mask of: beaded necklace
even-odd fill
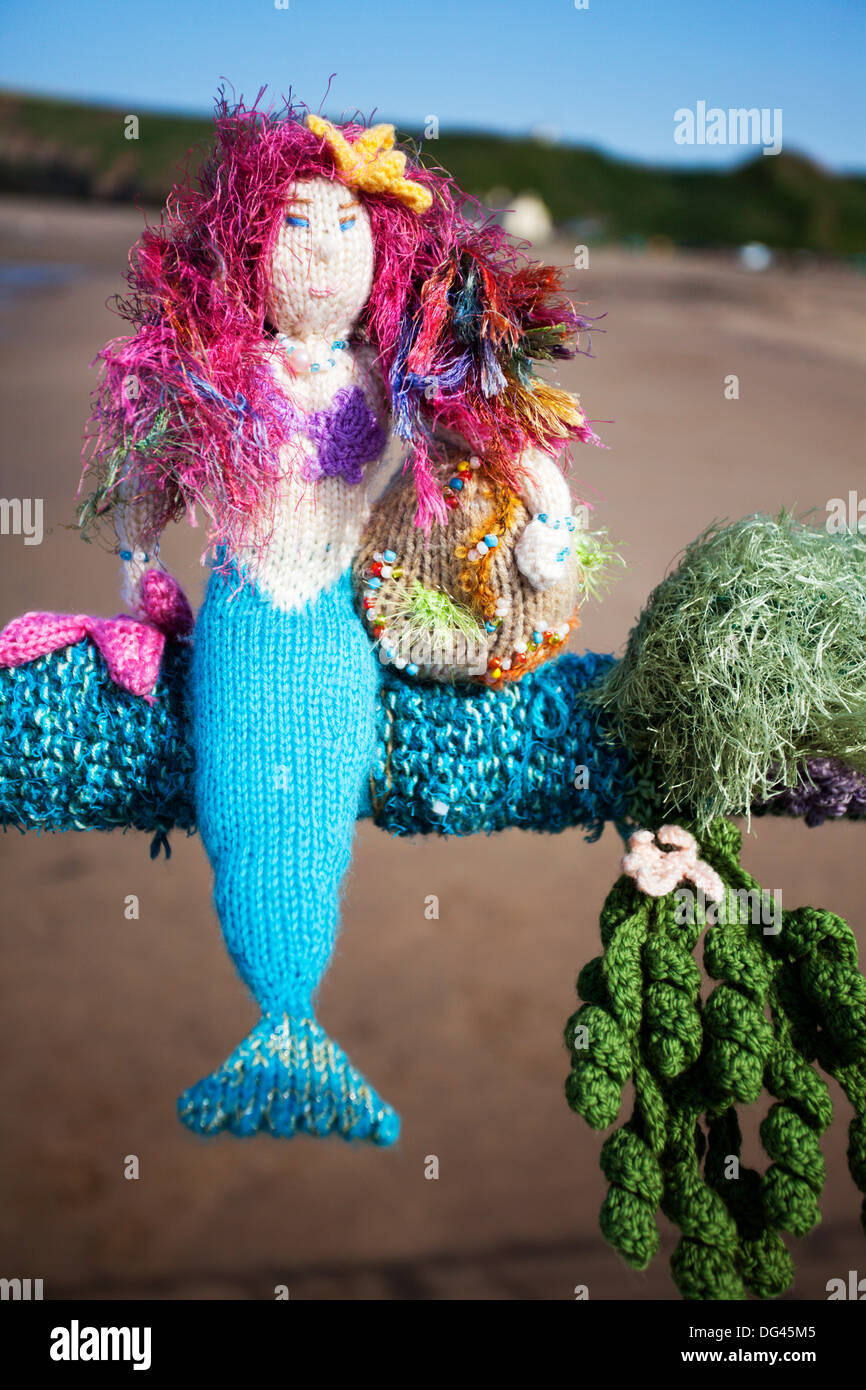
[[[291,359],[290,364],[297,373],[317,373],[330,371],[337,366],[335,357],[328,357],[325,362],[313,362],[305,348],[299,348],[294,345],[286,334],[280,332],[276,335],[286,356]],[[350,345],[347,339],[335,339],[331,345],[331,352],[346,351]]]

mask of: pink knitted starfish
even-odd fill
[[[32,612],[10,622],[0,633],[0,667],[15,667],[89,636],[104,657],[111,678],[120,687],[152,703],[167,634],[178,635],[192,632],[193,615],[183,592],[170,575],[161,571],[149,571],[142,584],[141,609],[145,622],[124,614],[108,619],[85,615]]]

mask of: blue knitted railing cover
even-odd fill
[[[377,718],[378,737],[368,783],[357,814],[398,836],[431,833],[460,836],[515,827],[551,833],[579,825],[594,840],[609,821],[624,835],[630,826],[656,824],[673,813],[645,765],[614,732],[587,693],[614,664],[612,656],[565,654],[503,689],[412,682],[393,670],[383,671]],[[155,853],[170,830],[195,831],[194,752],[187,694],[190,647],[169,640],[153,704],[119,689],[111,680],[98,650],[86,640],[20,667],[0,669],[0,825],[25,829],[86,830],[136,829],[153,834]],[[796,788],[782,789],[752,813],[794,815],[816,826],[829,817],[864,818],[864,778],[854,772],[840,794],[840,769],[819,760],[805,765]]]
[[[656,803],[654,789],[640,774],[627,749],[607,731],[585,692],[613,664],[610,656],[567,654],[503,689],[414,683],[394,672],[383,673],[378,714],[378,740],[368,790],[358,812],[395,834],[433,833],[463,835],[515,826],[549,832],[579,825],[594,839],[608,820],[622,827]],[[0,670],[0,824],[59,830],[133,828],[162,836],[171,829],[195,829],[193,744],[187,697],[189,647],[169,642],[153,705],[114,685],[95,646],[85,641],[17,668]]]

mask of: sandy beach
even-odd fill
[[[460,842],[396,841],[364,823],[345,897],[343,933],[321,996],[321,1021],[404,1118],[397,1148],[364,1153],[336,1142],[198,1141],[175,1120],[176,1095],[224,1059],[258,1015],[226,956],[210,901],[209,867],[198,839],[173,836],[171,861],[151,862],[145,835],[2,836],[0,846],[3,910],[0,1012],[1,1171],[0,1273],[44,1279],[46,1298],[271,1298],[280,1283],[297,1299],[570,1299],[583,1283],[593,1299],[676,1298],[666,1263],[675,1238],[662,1221],[662,1251],[646,1273],[634,1273],[605,1245],[596,1224],[605,1185],[597,1163],[602,1138],[568,1110],[562,1090],[569,1063],[561,1040],[579,969],[598,949],[598,915],[623,848],[612,828],[592,846],[575,830],[553,837],[509,832]],[[862,462],[864,277],[838,268],[781,268],[751,275],[724,257],[590,250],[590,268],[571,273],[576,294],[600,320],[592,359],[580,358],[563,373],[609,447],[576,451],[572,483],[616,541],[627,564],[603,602],[588,607],[571,647],[619,652],[642,603],[682,548],[713,520],[786,507],[824,514],[828,499],[866,490]],[[31,608],[112,614],[120,608],[116,560],[80,539],[72,524],[94,354],[123,327],[108,309],[142,219],[134,209],[0,199],[0,261],[15,268],[0,279],[0,385],[3,427],[1,495],[44,498],[43,544],[0,536],[1,624]],[[745,847],[744,865],[790,906],[811,902],[846,916],[862,944],[865,826],[759,821]],[[824,1299],[827,1280],[865,1269],[858,1196],[845,1165],[849,1105],[834,1086],[835,1121],[822,1146],[828,1163],[822,1225],[797,1245],[795,1299]],[[203,588],[202,534],[180,527],[165,539],[164,559],[196,602]],[[746,1161],[759,1160],[756,1124],[767,1108],[762,1100],[747,1138]],[[140,920],[125,920],[124,899],[139,896]],[[139,1180],[123,1177],[127,1155],[139,1157]],[[439,920],[424,917],[427,895],[439,896]],[[438,1156],[439,1180],[425,1178],[427,1156]],[[725,379],[738,377],[739,399],[726,399]]]

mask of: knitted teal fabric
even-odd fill
[[[608,732],[603,714],[585,696],[613,665],[613,658],[588,652],[580,656],[567,654],[499,690],[465,685],[423,684],[392,675],[386,678],[381,694],[378,737],[370,781],[370,810],[377,824],[399,835],[436,832],[446,835],[464,835],[515,827],[551,833],[576,825],[584,827],[590,840],[596,840],[609,820],[623,831],[628,822],[644,823],[660,800],[626,747]]]
[[[360,791],[357,813],[394,834],[463,835],[515,826],[548,833],[579,825],[595,840],[609,821],[620,827],[657,820],[662,800],[626,747],[608,732],[604,716],[586,696],[613,663],[610,656],[566,654],[502,690],[420,684],[393,671],[384,672],[375,711],[375,736],[369,770]],[[189,833],[196,826],[187,647],[171,641],[153,707],[115,687],[96,648],[87,641],[14,669],[0,669],[0,825],[61,830],[131,828],[153,831],[155,850],[173,825]]]
[[[202,1134],[224,1128],[243,1135],[261,1128],[284,1135],[334,1133],[386,1144],[397,1138],[398,1120],[314,1021],[314,995],[332,954],[338,928],[340,886],[349,864],[361,785],[372,761],[378,664],[354,609],[349,574],[300,610],[282,611],[231,570],[213,573],[195,629],[191,688],[196,765],[195,792],[198,826],[214,871],[214,900],[228,949],[238,970],[263,1011],[263,1021],[223,1066],[180,1098],[179,1117]]]
[[[173,641],[167,643],[156,698],[153,705],[121,689],[111,680],[102,657],[91,642],[84,640],[19,667],[0,669],[0,823],[25,829],[78,830],[126,828],[152,832],[158,845],[173,826],[189,832],[196,826],[193,793],[194,761],[188,704],[189,646]]]

